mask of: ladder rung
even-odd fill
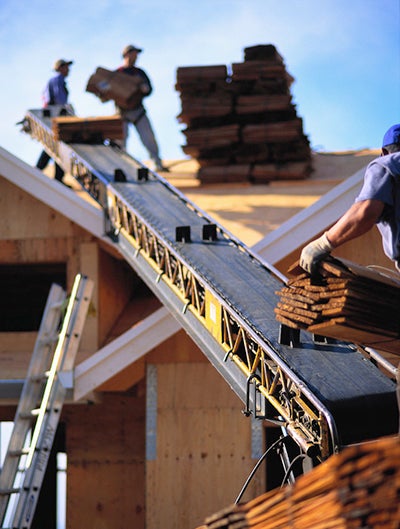
[[[27,412],[21,413],[19,413],[18,418],[22,419],[23,420],[31,420],[35,417],[39,415],[39,409],[34,409]]]
[[[25,448],[26,449],[16,450],[11,450],[7,453],[12,457],[19,457],[23,455],[27,455],[29,453],[29,449]]]
[[[23,414],[19,414],[19,416],[23,419],[29,420],[31,418],[38,417],[41,412],[41,408],[36,408],[38,409],[33,409],[29,412]],[[50,406],[45,409],[43,413],[48,413],[51,411],[58,413],[59,410],[58,407],[52,406],[50,403]]]
[[[5,496],[17,493],[18,493],[22,490],[19,488],[11,488],[9,489],[1,489],[0,492],[0,496]]]
[[[60,309],[64,306],[65,302],[65,300],[61,300],[57,302],[54,302],[50,307],[50,309]]]
[[[41,337],[38,341],[43,345],[51,345],[57,342],[59,335],[57,334],[55,334],[51,336],[47,336]]]
[[[31,377],[30,378],[31,381],[36,383],[37,382],[41,382],[45,380],[49,377],[50,372],[48,371],[45,372]]]

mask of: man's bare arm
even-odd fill
[[[385,205],[382,201],[376,200],[367,200],[354,203],[349,209],[330,229],[317,239],[311,242],[302,250],[300,258],[300,266],[305,270],[313,274],[318,268],[319,262],[332,252],[333,249],[368,232],[379,219],[383,211]]]
[[[349,209],[326,233],[328,239],[332,246],[336,247],[362,235],[370,230],[379,219],[384,209],[384,202],[377,200],[367,200],[354,203]]]

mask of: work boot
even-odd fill
[[[63,182],[64,172],[64,170],[57,164],[55,164],[55,179],[60,182]]]
[[[156,171],[159,172],[171,172],[168,170],[170,169],[166,167],[162,164],[157,164],[156,167]]]
[[[51,158],[50,157],[47,153],[46,151],[42,151],[42,152],[37,162],[36,167],[39,169],[43,170],[47,165]]]

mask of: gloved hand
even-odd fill
[[[140,85],[140,89],[142,93],[146,95],[147,94],[150,92],[150,86],[146,83],[141,83]]]
[[[306,246],[302,250],[300,258],[300,266],[306,271],[312,274],[316,272],[319,262],[331,252],[334,248],[327,237],[325,232],[321,237],[311,242]]]

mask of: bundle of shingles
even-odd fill
[[[400,355],[400,279],[370,268],[361,266],[346,260],[330,258],[320,264],[318,277],[313,277],[301,270],[296,263],[291,269],[290,273],[297,273],[280,291],[276,292],[280,299],[275,309],[276,319],[290,328],[305,329],[315,334],[363,345]]]
[[[74,116],[61,116],[52,118],[52,131],[56,140],[68,143],[92,143],[90,144],[103,143],[105,139],[114,140],[121,140],[124,136],[123,122],[120,116],[116,116],[92,117],[82,118]]]
[[[207,518],[204,525],[198,529],[327,529],[398,529],[400,525],[400,438],[396,436],[348,447],[342,453],[335,455],[308,473],[298,478],[294,484],[268,492],[247,503],[231,506]]]
[[[87,83],[86,91],[95,95],[103,102],[112,100],[120,107],[124,109],[132,109],[136,108],[143,98],[141,87],[143,80],[140,75],[132,75],[117,71],[111,71],[102,67],[98,67],[94,73],[90,77]]]
[[[311,174],[311,153],[308,139],[303,132],[302,120],[297,117],[290,90],[293,79],[286,70],[283,59],[274,46],[270,44],[245,48],[245,62],[232,64],[229,70],[225,65],[178,67],[176,89],[180,92],[181,112],[177,119],[188,126],[183,132],[187,139],[182,151],[198,160],[200,168],[196,177],[203,182],[223,182],[242,181],[261,183],[282,179],[305,179]]]

